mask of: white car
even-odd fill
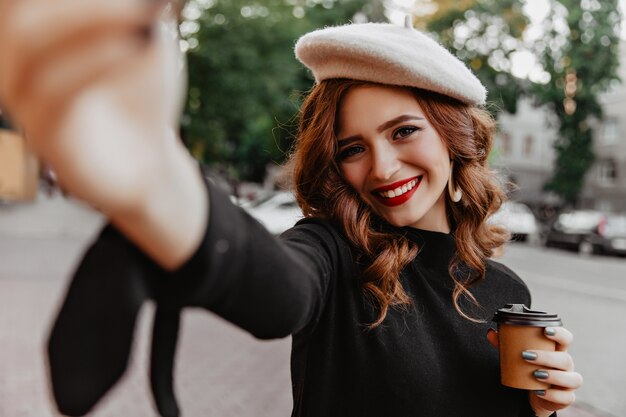
[[[256,201],[248,205],[244,206],[245,210],[267,228],[273,235],[278,235],[292,226],[299,220],[303,218],[302,213],[292,192],[280,191],[265,198]]]
[[[539,238],[539,227],[536,218],[528,206],[522,203],[507,201],[502,206],[489,220],[489,223],[503,225],[511,234],[512,240],[527,241],[533,243],[537,243]]]

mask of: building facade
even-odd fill
[[[546,201],[552,201],[554,197],[543,191],[543,185],[550,178],[554,161],[554,153],[553,144],[557,136],[556,130],[548,126],[549,111],[545,109],[534,107],[529,99],[522,99],[518,104],[517,113],[513,115],[503,112],[498,116],[498,133],[495,139],[493,156],[490,162],[512,186],[511,194],[512,198],[533,205]]]
[[[503,113],[498,117],[499,129],[494,146],[494,154],[492,165],[515,184],[518,190],[511,194],[513,198],[527,203],[533,207],[558,204],[556,197],[543,191],[543,186],[551,177],[555,156],[553,145],[558,135],[557,130],[549,124],[550,110],[534,107],[530,101],[523,99],[518,106],[518,112],[514,115]],[[577,208],[594,209],[609,212],[626,212],[626,44],[622,44],[620,57],[622,64],[619,70],[619,75],[623,82],[600,98],[604,113],[604,119],[593,123],[594,152],[597,160],[587,173]]]
[[[619,69],[619,73],[622,83],[610,92],[600,97],[604,113],[604,119],[594,127],[594,149],[596,157],[595,164],[588,173],[580,200],[582,208],[592,208],[612,212],[626,212],[626,43],[623,43],[621,49],[621,65]]]

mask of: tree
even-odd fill
[[[511,74],[511,55],[517,51],[523,33],[528,23],[528,18],[523,14],[520,1],[516,0],[441,0],[436,2],[436,8],[433,13],[422,16],[416,20],[416,24],[438,36],[440,42],[453,52],[457,57],[466,62],[489,91],[488,101],[494,105],[489,109],[495,114],[502,109],[515,114],[519,96],[523,94],[526,83]],[[435,4],[429,0],[416,3],[422,7]]]
[[[374,18],[382,16],[382,3],[377,1],[331,0],[302,1],[298,0],[274,0],[262,2],[251,0],[198,0],[186,9],[189,20],[181,24],[181,29],[190,47],[188,54],[189,78],[189,94],[183,119],[183,136],[195,157],[206,163],[227,167],[228,175],[236,179],[262,180],[267,163],[282,161],[290,145],[296,125],[296,117],[302,92],[310,88],[312,80],[303,66],[294,59],[293,47],[297,38],[304,33],[318,27],[346,22],[355,16]]]
[[[553,176],[545,185],[545,189],[555,192],[570,204],[574,205],[582,187],[585,175],[594,161],[590,124],[591,118],[601,118],[603,112],[597,98],[617,77],[620,13],[617,7],[617,0],[550,0],[551,11],[543,23],[543,35],[530,46],[545,72],[547,82],[538,83],[517,79],[511,75],[510,57],[520,45],[528,20],[522,13],[522,3],[518,0],[465,0],[459,1],[441,0],[435,13],[426,17],[426,28],[438,34],[443,42],[473,69],[490,92],[489,100],[496,103],[495,111],[502,108],[514,114],[518,97],[528,95],[539,105],[545,105],[552,110],[552,122],[558,127],[559,137],[555,143],[556,158]]]
[[[552,178],[546,183],[545,188],[558,194],[568,203],[574,205],[582,188],[585,176],[594,161],[590,118],[602,119],[602,108],[598,101],[599,94],[607,90],[610,84],[616,79],[619,55],[619,27],[621,19],[616,0],[552,0],[552,10],[547,20],[550,30],[546,30],[546,36],[535,45],[537,54],[550,77],[550,82],[545,85],[534,85],[532,91],[537,103],[548,105],[555,114],[558,126],[559,137],[555,144],[556,155],[555,168]]]

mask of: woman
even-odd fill
[[[297,197],[306,218],[276,240],[210,183],[204,184],[185,152],[165,133],[173,121],[171,81],[154,63],[169,64],[166,39],[158,36],[132,51],[134,56],[128,68],[112,70],[106,66],[131,52],[118,47],[115,36],[95,37],[99,42],[112,42],[113,58],[92,68],[73,68],[80,74],[97,72],[57,91],[38,81],[51,69],[62,70],[72,54],[43,54],[33,38],[15,40],[19,50],[43,55],[33,71],[32,61],[17,59],[0,77],[0,93],[15,117],[33,136],[33,149],[54,166],[68,190],[102,209],[116,226],[106,228],[82,261],[51,340],[51,364],[57,399],[65,395],[56,366],[74,367],[64,345],[76,335],[74,324],[98,309],[92,306],[106,299],[129,334],[140,301],[151,296],[163,310],[176,311],[185,306],[204,306],[263,339],[293,334],[292,368],[294,412],[296,416],[369,415],[471,416],[546,416],[571,404],[582,381],[567,350],[573,336],[564,328],[547,328],[546,337],[557,342],[558,352],[531,351],[523,357],[537,366],[536,377],[553,385],[545,391],[529,392],[507,388],[499,384],[498,354],[489,321],[497,309],[508,303],[531,304],[526,285],[508,268],[487,258],[506,240],[506,232],[485,222],[503,201],[503,194],[486,164],[493,133],[493,121],[480,107],[485,101],[485,89],[467,68],[438,44],[414,30],[380,23],[329,28],[306,35],[296,45],[297,56],[314,72],[317,82],[303,106],[299,136],[291,161]],[[138,18],[118,23],[110,32],[123,38],[137,34],[127,29],[147,24]],[[25,96],[14,93],[10,82],[20,78],[18,69],[31,68]],[[90,395],[99,397],[119,375],[94,367],[94,380],[111,377]],[[106,141],[92,128],[106,119],[120,140]],[[161,103],[128,92],[145,93],[165,83]],[[102,12],[96,18],[101,28],[116,21],[114,12]],[[92,290],[103,282],[116,283],[114,290]],[[119,163],[130,154],[146,156],[137,162]],[[101,175],[94,176],[85,160],[96,163]],[[65,25],[56,48],[71,32]],[[129,16],[135,11],[120,3]],[[135,106],[126,105],[130,95]]]

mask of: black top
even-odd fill
[[[486,278],[472,290],[482,308],[473,310],[464,302],[465,309],[487,322],[478,324],[461,317],[453,307],[452,296],[454,284],[447,271],[450,260],[455,251],[454,238],[449,234],[406,229],[408,238],[421,244],[421,250],[415,261],[401,274],[402,285],[415,304],[406,311],[391,309],[382,325],[372,331],[365,331],[363,324],[373,322],[377,313],[363,298],[358,275],[346,246],[340,244],[338,273],[330,284],[324,309],[317,323],[293,336],[292,375],[294,394],[294,416],[358,415],[363,416],[527,416],[527,392],[503,387],[499,381],[499,364],[497,351],[485,340],[493,312],[509,300],[529,304],[530,298],[526,286],[509,269],[495,262],[489,261]],[[320,224],[304,224],[285,234],[287,240],[307,229],[312,235],[320,228]]]
[[[216,187],[210,186],[210,222],[205,237],[196,252],[185,265],[173,274],[165,274],[111,227],[105,230],[82,262],[101,266],[91,270],[91,274],[102,274],[102,265],[111,260],[111,247],[123,254],[126,263],[132,250],[147,293],[161,307],[175,309],[185,306],[203,306],[260,338],[275,338],[293,334],[292,373],[294,404],[293,416],[379,416],[383,415],[433,417],[461,416],[506,417],[534,416],[528,405],[528,392],[502,386],[499,381],[498,352],[487,342],[486,335],[495,311],[509,303],[531,305],[528,288],[511,270],[496,262],[488,260],[486,278],[471,288],[481,308],[461,300],[464,310],[486,322],[475,323],[460,316],[452,304],[453,281],[446,270],[456,250],[453,235],[405,228],[395,230],[420,245],[420,253],[400,276],[404,288],[414,304],[406,310],[390,309],[382,325],[370,331],[364,327],[376,319],[377,311],[364,296],[352,249],[344,237],[328,222],[317,219],[305,219],[276,239],[241,209],[235,206]],[[55,383],[54,363],[68,360],[69,356],[51,352],[52,376]],[[64,396],[57,388],[54,395]]]

